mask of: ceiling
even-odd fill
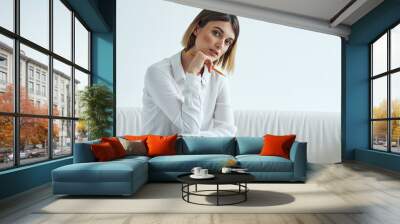
[[[353,24],[381,3],[384,0],[166,0],[181,4],[228,13],[278,24],[329,34],[348,38],[351,32],[351,25]]]

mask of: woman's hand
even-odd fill
[[[212,58],[208,55],[204,53],[200,50],[194,51],[191,49],[186,53],[189,53],[193,58],[189,64],[186,72],[188,73],[197,74],[197,75],[200,74],[201,70],[203,69],[204,65],[206,65],[210,73],[212,71],[213,65]]]

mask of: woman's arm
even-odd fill
[[[155,67],[151,67],[146,71],[145,82],[145,87],[157,106],[158,106],[174,125],[179,129],[179,133],[198,133],[200,129],[202,120],[201,113],[201,97],[200,93],[201,83],[201,77],[193,74],[187,74],[186,77],[182,94],[178,90],[174,79],[167,72]]]
[[[234,123],[234,117],[233,110],[231,106],[230,93],[229,86],[226,79],[224,78],[221,90],[218,96],[216,101],[216,105],[214,113],[214,117],[213,121],[214,125],[211,130],[204,131],[200,131],[199,134],[201,136],[236,136],[237,128]]]

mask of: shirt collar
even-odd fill
[[[186,78],[186,76],[183,67],[181,57],[181,52],[183,51],[179,51],[179,52],[171,57],[170,60],[172,66],[173,74],[174,79],[178,82],[181,80]],[[210,73],[207,68],[205,68],[202,78],[202,84],[206,85],[215,71],[213,71]]]

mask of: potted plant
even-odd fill
[[[80,92],[79,105],[81,107],[82,111],[81,117],[83,121],[79,124],[84,124],[87,128],[89,140],[97,139],[103,137],[110,136],[110,133],[108,131],[112,125],[112,120],[111,120],[113,112],[112,110],[113,106],[113,94],[107,86],[100,84],[96,84],[87,87],[82,91]]]

